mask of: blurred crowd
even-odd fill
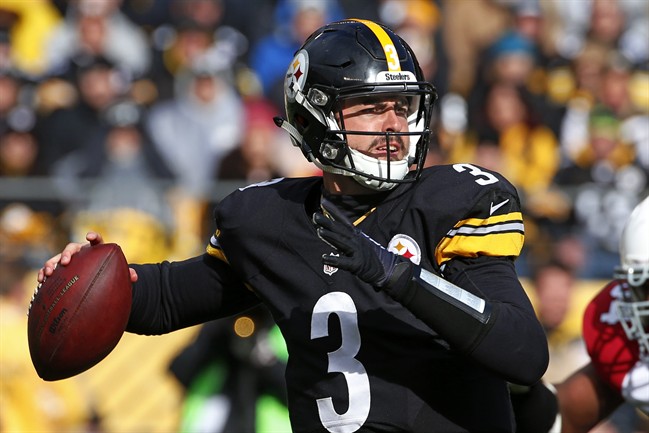
[[[319,175],[274,123],[273,116],[282,115],[284,71],[306,36],[325,23],[348,17],[372,19],[391,26],[413,47],[426,77],[436,85],[440,98],[431,127],[435,137],[427,159],[429,164],[469,162],[502,172],[519,189],[525,214],[526,248],[517,263],[521,276],[540,281],[550,268],[565,275],[565,281],[608,279],[618,262],[617,244],[622,226],[631,210],[649,190],[649,5],[646,0],[11,0],[0,0],[0,263],[9,271],[0,274],[3,339],[12,308],[25,311],[21,280],[70,240],[81,240],[89,229],[100,231],[107,241],[120,243],[130,261],[140,262],[189,257],[202,249],[211,230],[211,206],[235,186],[282,176]]]

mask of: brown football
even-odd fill
[[[74,255],[67,266],[58,265],[52,275],[44,280],[36,290],[29,307],[28,316],[28,340],[31,359],[38,375],[47,382],[71,377],[89,369],[106,357],[115,347],[124,333],[131,309],[132,295],[128,264],[119,245],[108,243],[91,246],[87,245]]]

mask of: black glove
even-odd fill
[[[321,213],[314,213],[313,220],[319,237],[339,252],[339,256],[323,254],[323,263],[341,269],[351,272],[366,283],[370,284],[376,288],[389,289],[401,278],[395,278],[396,274],[400,276],[402,272],[394,272],[398,269],[406,267],[412,268],[412,263],[395,254],[388,251],[382,246],[353,225],[334,204],[323,198],[321,204],[326,216]]]
[[[560,415],[558,402],[554,386],[543,381],[539,381],[530,387],[509,384],[511,400],[517,427],[516,432],[529,433],[544,433],[556,430],[556,426],[560,424]]]

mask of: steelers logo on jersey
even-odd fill
[[[421,260],[421,248],[413,238],[404,234],[396,234],[391,240],[388,245],[387,250],[398,255],[405,257],[417,265],[419,265]]]
[[[290,64],[285,77],[285,94],[290,101],[294,101],[297,93],[303,89],[308,73],[308,52],[305,50],[300,50],[295,56],[293,60]]]

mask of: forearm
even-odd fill
[[[610,387],[600,379],[593,365],[589,363],[579,370],[570,375],[566,380],[556,385],[562,419],[562,433],[586,433],[614,412],[623,402],[621,395]]]
[[[409,278],[408,284],[388,284],[400,290],[388,290],[389,294],[407,308],[448,342],[453,349],[466,354],[511,382],[523,384],[532,384],[541,378],[547,368],[548,358],[547,344],[544,332],[537,320],[532,309],[518,303],[515,296],[508,302],[496,299],[489,299],[474,288],[469,291],[448,282],[431,273],[411,264],[404,263],[397,266],[401,268],[392,278]],[[513,286],[500,291],[504,293],[524,292],[517,279],[508,279],[502,278],[500,284]],[[470,280],[465,278],[463,287],[470,286]]]
[[[156,264],[131,265],[138,274],[138,280],[133,286],[133,304],[126,332],[149,335],[159,335],[219,318],[226,317],[253,306],[259,302],[255,295],[247,289],[236,277],[227,264],[206,254],[201,256],[178,262],[164,262]]]

